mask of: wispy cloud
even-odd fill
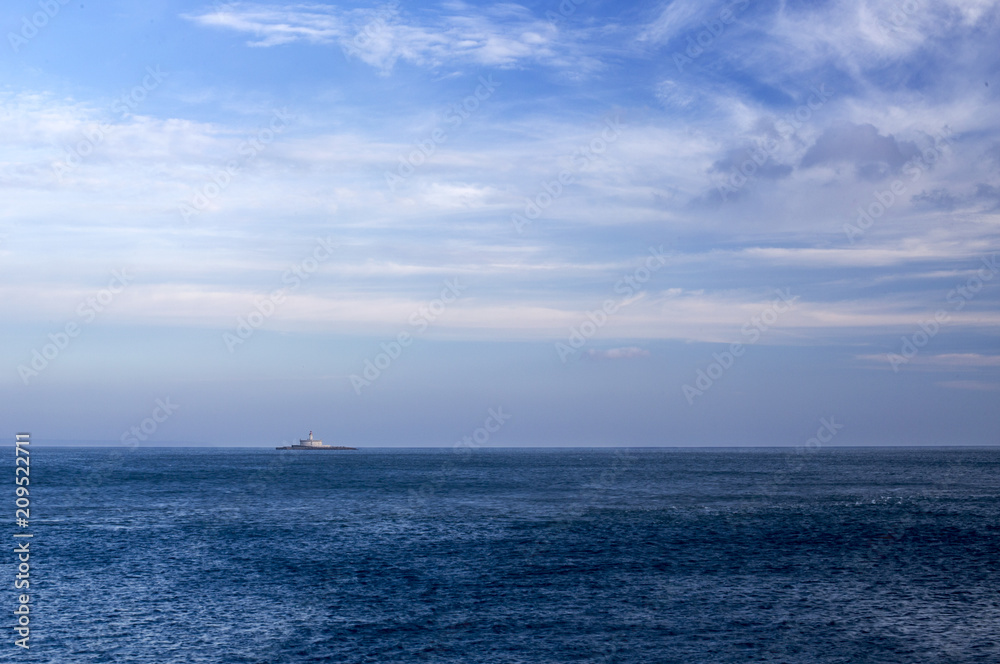
[[[608,360],[631,359],[649,357],[651,353],[647,350],[636,346],[630,346],[626,347],[605,349],[588,349],[585,354],[586,358],[598,360]]]
[[[976,368],[985,367],[1000,367],[1000,355],[988,355],[973,353],[947,353],[945,354],[931,355],[924,357],[915,358],[918,362],[922,362],[926,364],[951,368],[972,367]]]
[[[1000,367],[1000,355],[991,355],[975,353],[940,353],[938,354],[918,354],[909,359],[907,363],[927,370],[960,371],[970,371]],[[856,356],[861,360],[873,362],[886,363],[886,354],[864,354]],[[976,381],[966,381],[962,380],[949,383],[938,383],[942,385],[957,386],[963,383],[976,383]],[[989,389],[995,389],[995,383],[988,383],[993,386]]]
[[[271,47],[297,42],[339,46],[348,54],[388,74],[399,60],[427,68],[460,67],[469,64],[504,68],[531,64],[590,69],[598,68],[599,60],[585,54],[579,43],[579,37],[515,4],[499,4],[483,10],[463,5],[450,12],[446,7],[433,14],[410,14],[394,4],[372,9],[345,10],[335,6],[295,4],[284,5],[237,3],[219,9],[189,14],[184,17],[204,27],[219,28],[253,35],[247,45],[258,47]]]
[[[951,389],[982,391],[996,391],[1000,390],[1000,382],[993,382],[974,380],[957,380],[955,381],[947,381],[939,382],[938,385]]]
[[[294,301],[284,311],[284,326],[387,323],[422,297],[418,290],[433,278],[479,274],[493,281],[441,327],[480,333],[539,335],[558,333],[610,290],[627,262],[653,240],[671,243],[672,263],[646,297],[606,327],[608,336],[726,341],[761,307],[760,293],[779,284],[802,284],[817,289],[784,324],[794,332],[771,341],[857,334],[910,325],[921,307],[932,310],[972,263],[1000,247],[991,211],[1000,203],[999,129],[993,89],[974,79],[990,55],[951,41],[962,30],[988,30],[997,3],[933,6],[887,34],[877,23],[895,4],[844,2],[804,9],[750,5],[718,44],[720,60],[665,74],[658,63],[688,33],[727,4],[663,3],[640,23],[630,14],[628,29],[598,29],[580,14],[555,24],[517,4],[475,5],[454,2],[432,6],[394,5],[364,9],[305,3],[235,3],[188,14],[185,30],[226,30],[267,58],[313,58],[311,49],[277,49],[286,43],[336,48],[388,75],[404,62],[435,82],[467,66],[504,68],[504,103],[482,111],[437,146],[431,159],[393,192],[385,186],[385,173],[444,121],[447,109],[469,92],[442,85],[402,112],[379,99],[336,99],[341,113],[332,121],[327,99],[298,103],[298,120],[247,167],[194,226],[181,232],[176,206],[211,177],[255,127],[254,113],[200,116],[189,90],[174,91],[170,106],[146,106],[126,117],[107,117],[108,102],[40,92],[0,95],[0,138],[6,144],[0,186],[11,195],[0,216],[18,223],[1,250],[11,271],[36,247],[44,247],[52,302],[64,287],[72,306],[77,244],[88,241],[103,264],[128,254],[173,277],[137,284],[134,293],[153,288],[161,310],[191,325],[216,325],[220,298],[245,298],[296,253],[295,240],[335,232],[355,257],[325,264],[323,275],[350,288],[309,290],[317,308],[301,315]],[[949,153],[912,183],[858,245],[848,245],[841,230],[896,179],[905,161],[934,143],[933,134],[946,124],[954,129]],[[715,177],[734,171],[824,82],[833,95],[760,165],[738,199],[710,202]],[[69,145],[104,121],[114,128],[82,166],[58,180],[52,170]],[[566,171],[571,178],[523,238],[511,234],[509,218]],[[594,72],[606,52],[624,59],[605,63],[614,76],[536,87],[538,68]],[[951,322],[955,330],[994,324],[986,292]],[[601,115],[622,110],[624,129],[613,145],[600,145]],[[35,317],[59,315],[28,290],[6,292]],[[826,29],[858,43],[857,48],[815,45]],[[944,77],[926,66],[929,51],[954,74]],[[600,156],[577,168],[579,152],[599,144]],[[138,320],[159,319],[137,302],[129,315]],[[281,220],[283,244],[273,241],[274,220]],[[382,117],[368,122],[367,109],[384,106]],[[396,86],[396,79],[370,77],[377,84]],[[624,34],[645,40],[630,50]],[[928,41],[910,43],[907,30]]]

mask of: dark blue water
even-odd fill
[[[1000,450],[834,449],[802,454],[785,451],[573,450],[478,450],[464,456],[448,451],[279,452],[272,450],[92,450],[35,448],[32,456],[32,649],[27,653],[14,647],[12,629],[0,651],[0,661],[74,663],[497,662],[786,662],[791,663],[1000,662]],[[3,606],[14,608],[13,564],[7,564]]]

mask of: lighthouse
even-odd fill
[[[316,448],[320,448],[324,447],[322,440],[315,440],[313,437],[313,432],[310,430],[308,439],[300,439],[300,446],[307,447]]]

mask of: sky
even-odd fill
[[[278,446],[313,431],[328,443],[362,446],[656,446],[993,445],[1000,443],[1000,226],[1000,6],[989,1],[645,2],[604,1],[334,3],[16,0],[0,7],[0,195],[0,417],[8,434],[26,430],[45,443]]]

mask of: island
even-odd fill
[[[355,450],[358,448],[343,446],[332,446],[323,444],[322,440],[317,440],[313,438],[313,432],[310,430],[308,439],[300,439],[298,445],[276,447],[277,450]]]

